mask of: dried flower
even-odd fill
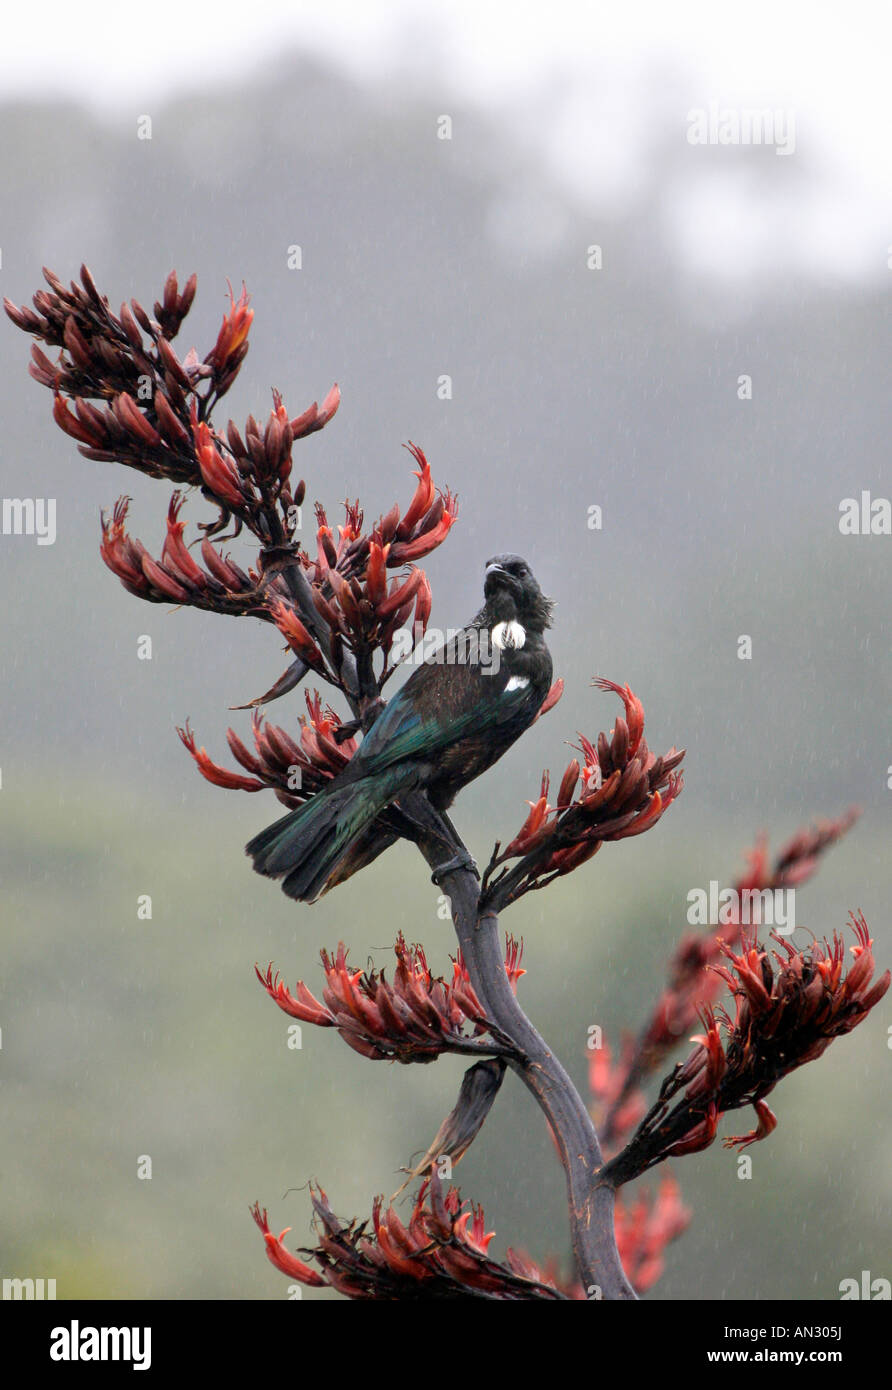
[[[392,1205],[385,1207],[381,1197],[374,1203],[371,1222],[344,1224],[333,1213],[322,1188],[311,1189],[318,1239],[315,1249],[301,1251],[316,1262],[320,1275],[283,1247],[282,1235],[275,1237],[269,1227],[267,1212],[255,1204],[252,1214],[263,1235],[271,1262],[286,1275],[306,1284],[324,1283],[351,1299],[479,1298],[505,1300],[563,1300],[570,1296],[545,1278],[529,1258],[508,1250],[504,1264],[493,1260],[487,1252],[494,1233],[486,1231],[482,1208],[462,1201],[459,1190],[453,1187],[444,1193],[436,1171],[421,1185],[408,1224],[401,1220]]]

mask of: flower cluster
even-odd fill
[[[36,343],[32,346],[31,376],[54,392],[54,419],[89,458],[123,463],[147,474],[182,484],[203,486],[207,495],[240,516],[255,500],[247,480],[263,481],[275,476],[288,504],[302,501],[302,483],[293,496],[288,488],[293,440],[322,427],[336,411],[339,397],[335,386],[320,409],[316,404],[291,421],[274,391],[274,408],[264,431],[249,417],[245,444],[231,421],[226,444],[219,441],[207,422],[211,407],[231,388],[248,350],[248,335],[253,316],[244,288],[237,300],[232,292],[215,344],[201,361],[193,348],[181,359],[172,345],[194,301],[197,277],[191,276],[180,293],[176,272],[171,272],[151,316],[136,299],[115,315],[85,266],[68,289],[50,270],[43,270],[50,289],[35,293],[33,310],[4,301],[7,314],[18,327],[60,351],[54,364]]]
[[[215,342],[202,360],[193,349],[181,358],[172,346],[196,295],[194,275],[181,292],[173,271],[151,315],[134,299],[115,315],[85,266],[68,289],[51,271],[44,272],[50,288],[34,295],[33,309],[6,302],[6,312],[16,325],[59,352],[54,363],[35,342],[32,349],[31,375],[53,392],[55,420],[89,458],[118,462],[184,487],[196,487],[219,509],[215,520],[202,524],[201,565],[194,560],[183,536],[182,495],[176,491],[170,503],[164,549],[157,559],[125,530],[129,498],[120,498],[110,520],[102,516],[102,558],[132,594],[152,602],[172,602],[239,616],[247,614],[277,625],[295,656],[290,668],[256,704],[290,691],[310,669],[369,706],[398,662],[388,662],[395,632],[407,625],[417,642],[426,630],[432,599],[427,577],[413,564],[444,541],[458,514],[455,496],[434,486],[429,463],[418,446],[408,446],[417,465],[415,491],[405,512],[396,504],[364,535],[359,504],[345,503],[346,519],[336,537],[321,506],[316,507],[315,556],[302,549],[298,540],[306,483],[292,481],[293,444],[324,427],[337,411],[341,395],[336,384],[325,398],[292,419],[277,390],[266,421],[249,416],[243,430],[230,420],[222,432],[211,423],[213,409],[232,384],[245,358],[253,315],[246,291],[231,296]],[[232,520],[236,534],[244,527],[261,542],[256,570],[245,571],[209,543]],[[384,653],[384,668],[376,677],[371,662],[375,651]]]
[[[732,912],[729,924],[708,927],[704,932],[683,934],[670,962],[667,983],[634,1046],[625,1046],[622,1059],[612,1074],[613,1096],[604,1121],[602,1137],[608,1147],[619,1141],[628,1129],[621,1111],[632,1096],[640,1099],[639,1085],[657,1070],[695,1024],[700,1009],[714,1000],[723,984],[719,973],[709,968],[719,961],[723,945],[732,946],[740,939],[741,925],[738,912]],[[760,836],[755,848],[747,854],[748,867],[733,885],[739,903],[744,892],[781,889],[801,885],[817,870],[821,856],[849,830],[859,814],[854,808],[838,819],[818,821],[817,825],[799,830],[770,863],[765,838]]]
[[[428,554],[445,540],[457,516],[457,501],[449,491],[436,493],[428,462],[420,447],[408,445],[418,465],[416,491],[404,515],[397,504],[364,535],[363,516],[357,505],[346,504],[346,521],[336,541],[323,508],[317,506],[316,558],[300,554],[307,588],[300,587],[291,598],[277,598],[272,608],[272,617],[300,662],[334,684],[342,684],[343,648],[353,653],[359,672],[359,685],[364,693],[379,692],[406,651],[390,662],[395,632],[408,628],[415,644],[425,635],[431,609],[431,590],[426,574],[411,563]],[[374,652],[383,652],[384,666],[377,679],[371,666]],[[387,570],[409,565],[408,571],[388,581]]]
[[[339,773],[356,751],[357,741],[352,735],[347,736],[337,714],[329,707],[323,708],[319,692],[305,692],[307,715],[300,717],[299,744],[284,729],[266,722],[260,711],[255,711],[252,719],[255,753],[250,752],[230,727],[226,734],[233,755],[250,776],[233,772],[212,761],[204,748],[197,748],[195,737],[188,724],[177,731],[184,745],[191,754],[201,775],[209,782],[223,788],[255,792],[271,788],[284,806],[294,809]]]
[[[416,488],[407,510],[402,514],[397,503],[376,523],[368,535],[363,533],[363,513],[357,504],[347,504],[346,524],[335,539],[322,506],[316,506],[317,534],[317,555],[315,561],[305,558],[312,582],[318,587],[334,569],[346,577],[367,572],[373,544],[381,552],[374,561],[376,569],[372,587],[376,603],[384,600],[382,584],[384,567],[394,568],[409,564],[428,555],[445,540],[457,517],[457,499],[448,488],[442,491],[435,488],[429,463],[420,447],[410,442],[406,446],[418,465]]]
[[[481,1056],[509,1055],[514,1051],[488,1019],[475,993],[460,953],[455,960],[451,983],[432,975],[421,945],[408,946],[401,932],[394,947],[397,963],[392,984],[386,979],[385,972],[353,970],[348,964],[346,947],[340,942],[334,956],[322,949],[321,957],[326,980],[321,1003],[301,980],[292,993],[269,965],[265,974],[255,967],[258,979],[278,1006],[291,1017],[313,1025],[336,1028],[348,1046],[371,1060],[396,1060],[403,1063],[430,1062],[446,1052]],[[508,937],[505,967],[513,987],[524,971],[520,969],[520,946]]]
[[[120,498],[110,519],[102,513],[102,539],[100,548],[101,558],[129,592],[148,601],[182,604],[217,612],[238,615],[251,615],[270,622],[273,618],[268,607],[268,594],[261,576],[251,569],[247,574],[227,555],[223,555],[206,536],[201,541],[201,554],[205,567],[198,566],[182,539],[186,524],[178,519],[184,498],[180,491],[174,491],[168,510],[167,533],[160,558],[154,559],[141,541],[130,536],[125,528],[130,498]]]
[[[462,1201],[460,1193],[454,1186],[444,1193],[436,1172],[421,1186],[408,1223],[403,1223],[392,1205],[385,1207],[381,1197],[374,1202],[371,1223],[353,1221],[346,1225],[334,1215],[322,1188],[311,1190],[318,1242],[314,1249],[299,1252],[316,1262],[319,1273],[285,1247],[282,1240],[289,1227],[277,1236],[270,1230],[266,1211],[255,1205],[252,1214],[265,1239],[267,1255],[273,1265],[288,1277],[306,1285],[326,1285],[351,1299],[481,1298],[491,1300],[563,1300],[573,1296],[546,1279],[529,1257],[507,1250],[505,1263],[494,1261],[487,1252],[494,1233],[486,1231],[482,1208]]]
[[[696,1037],[693,1053],[664,1080],[658,1099],[626,1147],[603,1167],[602,1178],[618,1186],[669,1157],[700,1151],[713,1143],[722,1113],[752,1104],[758,1124],[750,1133],[725,1139],[725,1145],[742,1147],[765,1137],[778,1123],[764,1099],[785,1075],[820,1056],[833,1040],[858,1026],[890,987],[890,971],[871,985],[874,969],[872,943],[863,914],[849,914],[856,941],[850,950],[854,960],[846,972],[844,942],[839,933],[800,952],[785,938],[773,934],[782,950],[769,952],[744,930],[739,953],[723,942],[721,949],[731,968],[714,967],[734,994],[734,1017],[723,1007],[701,1009],[704,1032]]]
[[[644,737],[644,713],[642,704],[630,689],[603,678],[592,682],[600,689],[616,693],[624,703],[625,717],[617,717],[612,736],[600,733],[596,745],[580,734],[580,760],[574,758],[563,773],[554,808],[548,802],[550,776],[544,772],[539,796],[520,831],[503,852],[497,844],[483,881],[483,899],[489,909],[499,908],[569,872],[593,856],[604,842],[637,835],[653,826],[680,792],[684,781],[676,771],[685,753],[672,748],[663,758],[652,755]],[[520,863],[493,876],[495,870],[511,858],[520,858]]]
[[[136,300],[122,306],[119,317],[112,314],[107,297],[100,294],[86,265],[80,269],[81,285],[73,281],[68,289],[50,270],[43,268],[49,291],[39,289],[33,297],[34,310],[3,301],[6,312],[14,324],[50,346],[62,349],[54,365],[35,343],[29,370],[34,379],[53,390],[55,397],[66,396],[76,401],[94,399],[113,402],[122,396],[144,398],[144,384],[163,380],[165,365],[159,358],[157,343],[174,340],[192,304],[196,290],[196,276],[191,276],[180,293],[176,274],[169,274],[160,303],[155,302],[153,319]],[[191,389],[189,380],[173,353],[176,364],[175,395],[181,389],[179,379],[186,376],[186,389]],[[148,345],[144,340],[140,328],[148,337]]]

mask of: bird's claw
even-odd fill
[[[469,869],[479,880],[479,874],[475,860],[465,851],[456,853],[451,859],[439,865],[432,871],[431,880],[437,887],[441,886],[441,879],[451,872],[461,869]]]

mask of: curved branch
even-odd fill
[[[480,910],[480,886],[473,869],[458,867],[442,872],[439,882],[449,897],[455,929],[472,984],[486,1012],[516,1047],[522,1059],[508,1058],[508,1064],[528,1088],[544,1112],[554,1135],[566,1176],[573,1250],[579,1275],[587,1292],[597,1289],[604,1300],[633,1299],[637,1297],[624,1273],[614,1238],[614,1188],[597,1180],[603,1158],[593,1123],[568,1074],[519,1006],[506,975],[498,934],[498,917],[494,912]],[[442,834],[433,830],[418,837],[419,847],[433,869],[443,863]],[[452,846],[455,852],[467,856],[466,847],[450,825]],[[440,819],[431,807],[431,821]]]

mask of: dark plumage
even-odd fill
[[[489,768],[533,722],[549,690],[553,665],[543,637],[553,609],[525,562],[517,555],[499,555],[486,562],[483,607],[470,623],[421,664],[371,727],[346,769],[305,804],[264,830],[246,846],[259,873],[284,879],[283,889],[289,896],[309,902],[375,858],[400,832],[411,831],[411,807],[393,804],[422,789],[437,812],[445,812],[460,789]]]

